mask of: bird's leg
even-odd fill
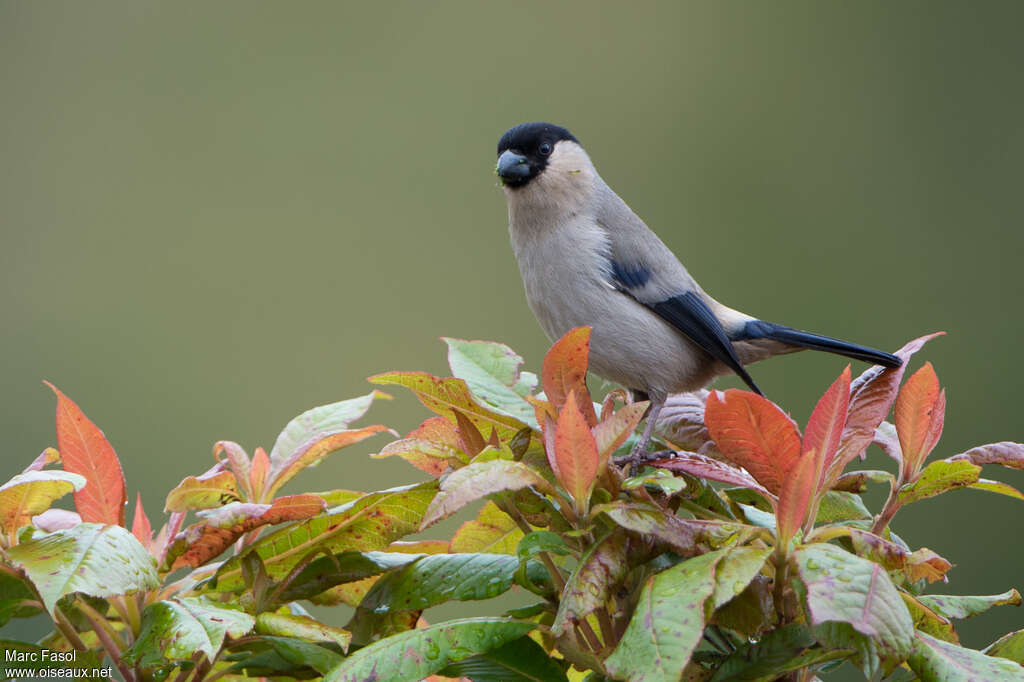
[[[646,459],[651,438],[653,433],[653,429],[657,421],[660,412],[665,402],[664,398],[656,399],[652,397],[649,411],[647,417],[645,427],[638,442],[636,444],[628,456],[616,459],[616,464],[630,462],[630,476],[636,476],[638,472],[640,463]]]

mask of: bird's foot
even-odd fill
[[[619,466],[630,465],[630,477],[634,477],[638,474],[640,466],[649,462],[669,458],[676,454],[671,450],[659,450],[649,453],[645,447],[641,452],[639,447],[635,449],[627,455],[613,458],[613,463]]]

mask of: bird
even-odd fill
[[[563,126],[539,121],[519,124],[506,131],[498,141],[496,169],[507,203],[510,240],[524,286],[527,302],[546,335],[553,341],[575,327],[590,326],[590,371],[629,390],[638,400],[650,400],[643,432],[628,456],[633,474],[646,455],[661,410],[670,394],[699,390],[719,376],[734,372],[754,393],[764,396],[745,366],[773,356],[811,348],[887,367],[899,367],[899,357],[876,349],[758,319],[720,303],[702,289],[678,258],[604,181],[578,139]]]

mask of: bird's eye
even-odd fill
[[[538,150],[541,155],[546,156],[550,155],[552,151],[552,146],[548,143],[544,142],[539,146]]]

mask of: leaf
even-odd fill
[[[440,671],[438,675],[451,678],[468,678],[476,682],[568,682],[568,678],[560,665],[548,655],[546,651],[530,637],[526,635],[485,653],[470,657],[449,665]]]
[[[900,502],[905,505],[959,488],[971,486],[979,481],[980,466],[974,464],[967,460],[937,460],[925,467],[916,480],[901,487],[898,491],[898,497]]]
[[[657,434],[672,443],[676,449],[698,452],[702,452],[706,448],[714,448],[714,443],[706,428],[704,417],[706,400],[710,391],[703,389],[696,391],[669,395],[660,413],[654,429]]]
[[[670,458],[649,462],[650,466],[684,473],[700,478],[736,485],[756,491],[769,500],[774,497],[766,488],[759,483],[745,470],[705,455],[682,451],[676,453]]]
[[[953,460],[966,459],[980,466],[988,464],[999,464],[1006,467],[1017,469],[1024,469],[1024,444],[1005,441],[975,447],[959,455],[949,458]]]
[[[711,610],[715,610],[741,595],[760,572],[765,562],[773,550],[769,548],[743,547],[733,547],[728,552],[715,568],[715,588],[711,601]]]
[[[815,521],[819,524],[853,521],[873,518],[870,512],[866,507],[861,497],[852,493],[832,490],[827,492],[822,496]]]
[[[192,510],[213,508],[240,500],[236,479],[233,472],[222,470],[222,464],[199,476],[188,476],[167,495],[164,512],[184,512]]]
[[[26,473],[30,471],[37,471],[42,470],[51,464],[59,463],[61,459],[59,451],[55,448],[51,447],[47,447],[22,473]]]
[[[778,494],[784,481],[795,468],[801,452],[800,436],[795,423],[775,405],[766,399],[750,392],[731,389],[722,394],[716,390],[709,395],[705,413],[705,422],[717,448],[728,461],[747,470],[759,484],[774,494]]]
[[[537,377],[529,373],[520,374],[519,369],[524,360],[506,345],[487,341],[468,341],[444,337],[443,341],[448,345],[448,357],[449,365],[454,376],[465,381],[472,394],[499,412],[511,416],[539,431],[532,406],[523,398],[531,393],[537,384]]]
[[[335,587],[359,582],[413,562],[423,555],[418,553],[412,554],[397,552],[358,552],[349,550],[332,555],[318,557],[301,570],[285,589],[280,601],[284,603],[305,599],[311,599]],[[362,599],[369,586],[367,586],[356,602]]]
[[[227,636],[238,638],[250,632],[256,619],[240,610],[226,607],[202,597],[185,597],[179,599],[159,601],[148,605],[143,612],[141,630],[134,643],[124,654],[124,660],[127,664],[150,668],[170,663],[188,661],[200,651],[211,663],[219,652]]]
[[[410,389],[427,408],[452,422],[455,421],[454,410],[458,409],[464,413],[482,433],[489,433],[492,428],[496,430],[499,440],[504,443],[510,441],[524,425],[520,420],[497,412],[480,404],[471,394],[465,381],[455,378],[441,378],[422,372],[393,372],[371,376],[369,382],[380,385],[399,385]]]
[[[536,627],[534,623],[494,618],[467,618],[444,622],[405,632],[380,640],[350,655],[336,668],[324,677],[324,682],[369,682],[375,680],[394,682],[416,682],[454,662],[495,649],[522,636]]]
[[[4,572],[0,574],[0,627],[4,626],[13,618],[25,618],[41,614],[41,610],[37,606],[36,594],[24,578]],[[0,640],[0,645],[4,644],[4,640]]]
[[[43,470],[32,470],[15,476],[0,486],[0,527],[6,533],[11,534],[19,528],[30,523],[31,518],[49,509],[53,502],[71,492],[81,491],[87,484],[86,479],[81,475],[65,471]]]
[[[1003,482],[979,478],[978,481],[968,486],[972,489],[982,490],[1015,498],[1020,500],[1024,500],[1024,493],[1017,489]]]
[[[57,411],[56,422],[57,440],[64,470],[84,476],[87,482],[86,486],[74,495],[76,509],[84,521],[124,525],[125,506],[127,499],[123,471],[114,450],[101,431],[81,410],[78,405],[49,382],[45,382],[57,396]]]
[[[616,412],[598,423],[592,430],[593,436],[596,442],[599,455],[598,471],[604,471],[613,453],[628,439],[644,416],[649,405],[649,401],[642,401],[623,406]]]
[[[938,441],[942,431],[945,408],[945,393],[940,390],[938,378],[930,362],[926,362],[923,366],[907,380],[896,399],[894,409],[894,419],[903,455],[903,480],[908,480],[917,472]]]
[[[309,553],[315,551],[333,554],[346,550],[369,551],[385,548],[390,542],[417,530],[423,513],[438,489],[435,480],[416,485],[400,487],[368,494],[350,503],[330,510],[324,514],[284,527],[265,536],[249,547],[249,551],[257,552],[271,578],[278,579],[284,576]],[[244,588],[240,557],[236,556],[225,562],[215,576],[216,590],[221,591],[234,591]]]
[[[945,573],[952,567],[950,563],[930,550],[923,549],[913,553],[903,547],[864,530],[850,528],[849,532],[854,551],[857,555],[874,562],[891,571],[899,570],[904,572],[911,584],[925,577],[930,583],[944,578]]]
[[[234,502],[215,509],[199,512],[202,521],[188,528],[173,539],[165,559],[172,571],[185,566],[196,568],[218,556],[244,534],[262,526],[310,518],[324,512],[327,506],[323,498],[310,494],[279,497],[271,504],[262,504]]]
[[[737,541],[752,527],[736,522],[712,520],[682,519],[652,505],[616,501],[593,508],[593,514],[605,513],[617,524],[643,537],[653,537],[668,544],[674,551],[684,556],[690,556],[698,552],[702,547],[717,548],[733,541]]]
[[[263,636],[262,640],[271,644],[275,653],[292,667],[285,671],[277,671],[296,674],[297,670],[310,668],[321,674],[325,674],[338,665],[344,660],[342,656],[330,649],[291,637]]]
[[[710,682],[719,682],[747,680],[776,679],[780,674],[848,655],[849,651],[843,650],[831,651],[815,647],[816,642],[811,632],[805,625],[793,623],[771,631],[758,641],[743,645],[727,658],[718,668]]]
[[[265,612],[257,615],[255,622],[255,631],[260,634],[289,637],[315,642],[325,641],[337,644],[346,653],[352,637],[351,633],[343,629],[321,623],[308,616]]]
[[[862,455],[874,439],[875,431],[888,414],[896,397],[899,385],[911,356],[918,351],[930,340],[946,332],[938,332],[910,341],[894,354],[904,362],[899,368],[886,368],[876,365],[863,372],[851,385],[851,395],[847,421],[836,458],[826,474],[826,482],[834,481],[854,458]]]
[[[374,458],[398,456],[432,476],[437,477],[453,467],[453,462],[463,464],[468,462],[468,456],[462,451],[454,424],[444,417],[432,417],[423,422],[419,428],[409,433],[406,438],[397,440],[385,445],[379,453],[370,456]]]
[[[554,434],[554,452],[548,451],[548,458],[561,484],[575,502],[577,513],[582,516],[586,514],[591,493],[598,474],[599,454],[597,444],[583,415],[576,403],[576,393],[569,393],[560,412]]]
[[[838,648],[861,648],[861,668],[870,678],[880,666],[886,674],[906,659],[912,644],[913,623],[905,604],[883,568],[877,564],[848,553],[833,545],[820,543],[800,547],[793,553],[810,622],[817,626],[834,623],[840,627],[816,628],[819,639],[827,646]]]
[[[461,601],[489,599],[505,592],[510,588],[519,565],[519,559],[515,556],[500,554],[439,554],[425,556],[409,564],[390,572],[377,581],[360,603],[360,607],[378,614],[394,611],[418,611],[451,600]]]
[[[253,456],[250,468],[250,480],[249,485],[252,495],[252,500],[258,500],[264,497],[264,490],[267,483],[270,466],[269,458],[265,451],[262,447],[257,447]]]
[[[802,449],[803,458],[814,452],[822,463],[816,474],[815,486],[820,485],[820,478],[831,465],[839,446],[841,436],[845,427],[850,398],[850,389],[851,377],[849,364],[829,388],[817,404],[808,421],[804,434]]]
[[[903,599],[911,616],[916,631],[923,632],[948,642],[959,644],[960,640],[950,620],[930,608],[908,593],[901,591],[900,595]]]
[[[54,531],[67,529],[79,524],[82,522],[81,517],[75,512],[57,508],[50,508],[32,518],[32,525],[36,528],[48,533]]]
[[[573,626],[610,600],[610,593],[614,586],[621,582],[631,568],[627,555],[627,538],[622,532],[609,534],[593,545],[579,558],[579,563],[567,582],[562,594],[555,620],[551,625],[551,632],[557,636],[562,635],[566,628]]]
[[[132,534],[150,553],[153,541],[151,524],[145,512],[141,498],[141,493],[137,493],[137,500],[132,527]]]
[[[455,533],[451,541],[451,551],[459,553],[484,552],[507,554],[516,554],[516,548],[523,537],[523,533],[512,518],[503,512],[492,502],[487,502],[474,520],[465,522]]]
[[[242,446],[232,441],[219,441],[214,445],[213,452],[214,458],[219,462],[224,461],[230,471],[234,474],[237,481],[241,486],[247,500],[255,500],[255,494],[250,485],[250,469],[251,465],[249,457]],[[221,461],[221,453],[226,457]]]
[[[796,463],[794,467],[782,481],[782,487],[777,505],[776,520],[780,544],[786,546],[795,536],[797,532],[803,525],[809,510],[821,459],[817,452],[812,451],[802,455]]]
[[[861,471],[855,471],[842,474],[835,482],[831,489],[838,492],[848,492],[858,494],[862,493],[866,491],[868,482],[877,483],[889,483],[890,487],[895,481],[895,477],[888,472],[877,470],[865,470]]]
[[[940,640],[919,631],[915,637],[912,648],[906,663],[923,680],[941,680],[945,682],[966,682],[996,680],[1003,682],[1024,680],[1024,668],[1010,660],[988,656],[979,652]]]
[[[995,606],[1004,605],[1018,606],[1023,602],[1020,594],[1015,588],[1001,594],[984,596],[934,595],[921,595],[917,597],[919,601],[946,618],[955,619],[965,619],[985,612]]]
[[[563,407],[570,394],[575,394],[578,407],[582,412],[589,427],[593,427],[597,421],[590,395],[586,385],[591,331],[591,327],[576,327],[567,332],[549,349],[543,361],[541,379],[546,399],[554,406],[556,412],[561,413]]]
[[[528,466],[520,462],[504,460],[492,460],[470,464],[447,475],[440,483],[440,491],[430,504],[420,524],[421,529],[449,516],[472,502],[497,492],[516,490],[532,486],[547,493],[553,493],[551,486],[538,474]]]
[[[525,535],[519,544],[515,553],[521,562],[543,552],[553,552],[560,555],[570,555],[570,550],[561,536],[552,531],[544,530],[536,530]]]
[[[895,425],[884,420],[877,428],[873,442],[881,448],[885,454],[901,465],[904,460],[903,455]]]
[[[1005,658],[1020,663],[1024,663],[1024,630],[1019,630],[1007,634],[997,640],[984,649],[983,653],[989,656]]]
[[[338,450],[355,444],[387,429],[384,425],[372,425],[361,429],[332,432],[322,436],[318,435],[312,436],[290,453],[282,456],[275,460],[273,452],[270,457],[270,469],[268,475],[269,483],[261,499],[270,499],[288,481],[305,468],[316,466],[326,456]],[[284,434],[278,440],[279,445]],[[324,424],[323,429],[329,428]]]
[[[63,596],[77,592],[97,597],[107,597],[157,588],[160,583],[154,560],[130,532],[119,526],[84,522],[74,527],[34,538],[7,549],[7,555],[13,565],[24,570],[38,591],[46,609],[52,614],[57,601]]]
[[[316,407],[306,411],[291,420],[279,434],[269,456],[271,463],[271,479],[275,478],[283,471],[290,456],[308,443],[318,441],[332,434],[349,430],[349,425],[364,416],[376,398],[390,400],[391,396],[375,389],[366,395]]]
[[[645,582],[634,613],[616,649],[605,661],[606,669],[613,675],[631,680],[677,682],[702,636],[705,624],[705,603],[715,590],[715,567],[725,554],[725,549],[688,559],[653,576]]]

